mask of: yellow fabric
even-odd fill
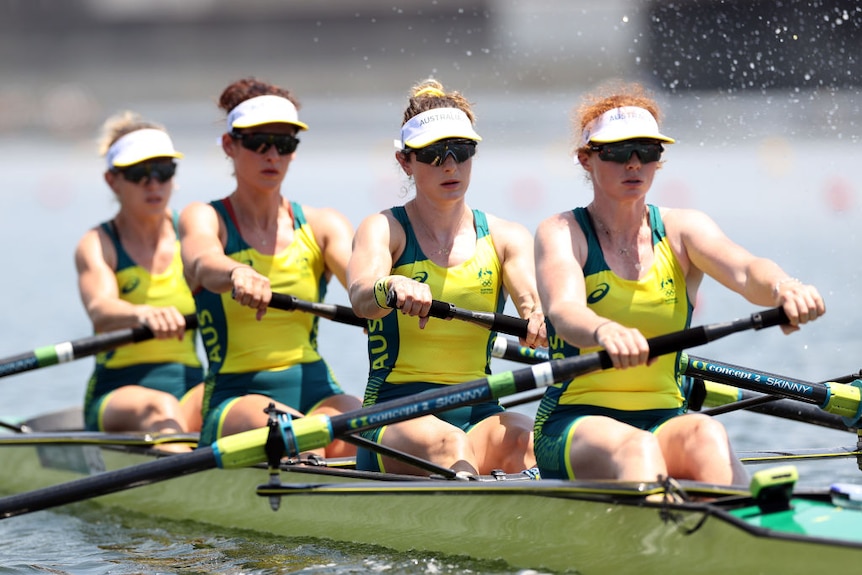
[[[684,329],[689,325],[690,308],[686,290],[685,277],[665,237],[654,245],[655,262],[645,277],[640,280],[625,280],[608,269],[586,274],[586,291],[594,301],[588,305],[599,315],[610,318],[624,325],[636,327],[648,338]],[[663,355],[653,365],[621,370],[607,370],[575,378],[565,389],[558,404],[584,404],[623,410],[643,410],[676,408],[682,405],[684,399],[678,383],[676,354]],[[557,336],[550,343],[555,352],[562,344]],[[583,354],[597,351],[598,347],[580,349]]]
[[[148,271],[137,265],[130,266],[116,272],[117,283],[121,299],[137,305],[149,305],[157,307],[175,306],[183,315],[193,315],[195,311],[194,300],[183,275],[183,268],[180,252],[180,244],[178,240],[175,245],[174,256],[169,268],[163,273],[151,275]],[[144,363],[178,362],[190,366],[201,366],[200,362],[195,350],[194,330],[188,330],[182,341],[175,339],[153,339],[130,346],[122,346],[111,352],[99,355],[106,367],[114,369]]]
[[[490,332],[486,329],[463,321],[430,318],[424,330],[418,328],[418,318],[409,316],[394,311],[386,318],[389,322],[377,321],[369,322],[369,344],[372,373],[378,370],[389,383],[422,382],[454,384],[487,376]],[[416,253],[411,255],[406,252],[392,270],[392,274],[414,278],[430,286],[434,299],[452,303],[461,308],[487,312],[500,312],[502,305],[502,269],[490,234],[485,226],[478,226],[476,249],[470,260],[449,268],[439,266],[428,259],[420,252],[410,230],[410,246],[416,246]],[[397,328],[392,330],[392,315],[397,316]],[[484,224],[484,216],[480,213],[481,223]],[[427,350],[441,350],[431,353]]]
[[[316,343],[316,316],[304,312],[269,309],[262,321],[257,321],[254,310],[233,301],[230,291],[219,295],[228,332],[217,335],[226,346],[207,346],[211,364],[224,360],[218,371],[222,373],[239,373],[286,369],[295,364],[313,362],[320,359]],[[304,223],[294,230],[294,241],[283,251],[274,255],[262,254],[249,246],[228,255],[239,263],[251,265],[257,272],[270,278],[272,292],[292,295],[305,301],[318,302],[322,299],[321,287],[325,266],[322,253],[308,224]],[[205,329],[206,319],[202,317],[202,337],[206,340],[214,335]],[[226,348],[227,353],[219,358]]]

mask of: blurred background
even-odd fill
[[[44,129],[57,133],[89,133],[107,112],[143,102],[197,102],[203,110],[230,80],[253,74],[290,87],[308,100],[324,97],[345,101],[361,95],[400,102],[412,82],[433,75],[468,94],[487,93],[521,99],[525,94],[561,91],[570,94],[610,77],[625,77],[645,82],[668,94],[761,94],[768,91],[818,92],[811,113],[828,114],[833,123],[853,118],[854,109],[834,109],[834,99],[862,82],[860,6],[856,0],[767,1],[763,0],[606,0],[599,2],[580,0],[436,0],[429,2],[386,0],[342,0],[338,2],[288,2],[281,0],[2,0],[0,27],[0,131]],[[350,109],[349,117],[361,120],[362,112]],[[191,124],[197,117],[181,115]]]
[[[663,130],[677,139],[651,192],[652,203],[706,210],[739,243],[780,263],[791,274],[816,284],[826,296],[830,314],[791,339],[777,333],[737,336],[709,347],[722,360],[819,380],[860,366],[857,324],[859,181],[862,62],[862,5],[856,0],[601,0],[482,0],[290,2],[281,0],[0,0],[0,152],[3,162],[0,219],[2,282],[0,289],[0,357],[90,334],[90,326],[79,302],[72,256],[76,242],[88,228],[111,217],[117,209],[101,176],[105,167],[94,146],[100,125],[111,114],[129,108],[165,125],[184,156],[177,174],[174,207],[221,197],[232,191],[231,169],[215,141],[225,127],[215,103],[224,86],[241,77],[256,76],[293,90],[302,103],[301,118],[309,124],[283,193],[306,204],[337,206],[356,226],[368,214],[406,201],[412,193],[393,160],[393,146],[411,85],[431,75],[473,100],[483,141],[473,167],[470,205],[525,224],[531,230],[549,214],[590,202],[591,190],[570,157],[570,113],[583,93],[614,77],[642,82],[654,91],[666,114]],[[92,361],[21,375],[1,395],[13,411],[43,411],[33,403],[33,389],[51,389],[40,403],[79,403]],[[348,389],[361,395],[367,366],[362,332],[323,322],[320,344]],[[702,288],[695,321],[720,321],[749,314],[753,306],[709,281]],[[346,304],[346,293],[336,282],[326,300]]]

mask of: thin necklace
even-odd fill
[[[412,219],[410,220],[418,222],[424,234],[428,237],[438,246],[436,250],[431,253],[434,255],[449,256],[454,245],[455,237],[448,241],[448,247],[444,243],[439,241],[430,231],[424,221],[419,215],[418,210],[415,209],[415,204],[411,204],[414,214]],[[464,213],[462,213],[457,227],[456,238],[464,219]]]
[[[267,236],[267,232],[255,223],[250,221],[249,222],[245,229],[252,231],[262,247],[268,247],[270,243]],[[282,199],[282,203],[276,211],[274,228],[275,232],[275,239],[274,244],[278,242],[278,226],[279,212],[284,203],[283,197]],[[292,212],[292,208],[288,202],[286,207],[288,214],[292,220],[293,216]]]
[[[640,262],[639,246],[638,239],[641,231],[639,227],[634,254],[629,247],[618,247],[614,248],[620,256],[622,256],[629,261],[638,272],[644,268]],[[603,232],[607,239],[605,243],[612,248],[613,240],[613,235],[612,230],[588,208],[587,210],[590,214],[592,219],[597,225],[601,232]],[[644,213],[644,217],[641,221],[641,224],[645,218],[648,222],[648,212],[645,206]]]

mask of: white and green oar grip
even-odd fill
[[[252,466],[267,460],[265,449],[270,429],[264,427],[224,437],[216,441],[212,446],[217,466],[224,469],[231,469]],[[324,415],[313,415],[299,419],[292,420],[291,426],[293,438],[299,451],[307,451],[327,446],[332,442],[333,436],[329,417]]]

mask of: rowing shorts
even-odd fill
[[[213,390],[208,402],[200,438],[200,445],[209,445],[221,437],[221,429],[225,418],[233,403],[244,395],[257,394],[267,396],[304,414],[309,413],[328,397],[345,393],[335,380],[326,362],[320,360],[309,363],[297,364],[285,370],[226,374],[218,374]]]
[[[155,363],[153,364],[141,364],[115,369],[98,367],[91,378],[88,389],[88,395],[85,399],[85,428],[90,431],[102,431],[102,416],[112,392],[121,387],[129,385],[137,385],[169,393],[178,399],[203,380],[203,371],[201,367],[192,367],[177,363]]]
[[[491,416],[506,411],[495,400],[474,405],[458,407],[434,415],[440,419],[468,433],[478,423]],[[388,384],[384,382],[378,389],[377,403],[388,401],[414,395],[429,390],[436,390],[446,386],[440,384],[424,383]],[[383,471],[380,457],[377,453],[358,447],[356,458],[356,468],[360,470],[373,471]],[[360,434],[366,439],[379,443],[387,426],[364,431]]]
[[[570,449],[572,438],[579,422],[590,416],[605,416],[656,434],[662,425],[674,417],[684,413],[684,408],[634,411],[624,411],[601,407],[584,405],[557,405],[553,411],[543,422],[538,420],[535,428],[534,449],[542,479],[575,479],[570,458]]]

